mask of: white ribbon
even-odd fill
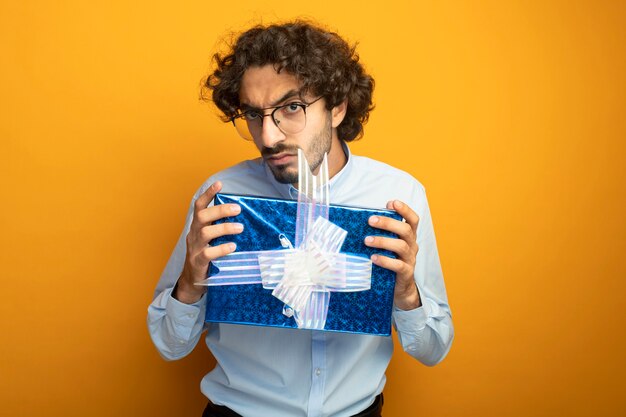
[[[352,292],[369,290],[371,286],[371,276],[372,264],[368,258],[339,253],[340,249],[347,235],[346,231],[328,220],[329,202],[328,170],[327,155],[325,155],[318,176],[312,174],[302,151],[298,149],[299,176],[296,227],[296,245],[295,249],[283,234],[278,237],[285,250],[235,252],[212,262],[220,271],[197,285],[209,286],[253,284],[261,283],[265,289],[271,289],[274,296],[286,304],[283,313],[288,316],[293,316],[299,328],[323,330],[326,320],[331,292]]]

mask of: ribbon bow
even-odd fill
[[[297,149],[299,170],[297,215],[296,222],[296,244],[295,249],[283,234],[277,236],[285,249],[280,250],[235,252],[212,262],[220,271],[197,285],[209,286],[224,285],[262,284],[265,289],[272,290],[272,295],[286,304],[282,314],[294,317],[298,328],[315,329],[322,330],[325,325],[330,299],[330,292],[349,292],[370,290],[372,265],[369,259],[339,252],[347,235],[346,231],[328,220],[329,207],[328,162],[325,154],[318,176],[313,175],[301,149]]]

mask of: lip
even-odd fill
[[[273,155],[267,158],[268,163],[272,164],[273,165],[284,165],[289,163],[293,161],[296,157],[296,155],[287,153],[278,153],[280,154]]]

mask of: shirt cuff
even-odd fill
[[[394,305],[392,312],[396,326],[396,330],[399,332],[417,332],[423,329],[426,325],[428,318],[427,304],[423,304],[422,306],[412,310],[402,310]]]
[[[163,294],[167,298],[166,311],[167,316],[171,318],[174,332],[178,338],[189,341],[192,335],[192,331],[199,320],[203,320],[205,313],[205,294],[196,302],[192,304],[187,304],[179,301],[172,296],[172,289],[168,289],[169,294]]]
[[[399,340],[405,351],[409,352],[418,350],[422,344],[423,340],[423,333],[430,315],[429,303],[422,300],[422,306],[412,310],[401,310],[394,305],[392,312],[394,323],[398,336]]]

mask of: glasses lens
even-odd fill
[[[260,118],[256,118],[249,120],[245,118],[238,117],[234,119],[235,127],[240,136],[246,140],[253,140],[254,135],[258,134],[262,129],[262,123]]]
[[[294,134],[298,133],[304,129],[306,125],[306,112],[301,104],[289,104],[285,106],[277,108],[272,115],[275,123],[284,134]]]
[[[294,103],[279,107],[277,107],[271,114],[273,120],[276,126],[285,134],[295,134],[300,132],[306,127],[306,113],[303,105]],[[234,118],[234,124],[239,135],[246,140],[252,140],[262,134],[264,117],[257,115],[251,118],[252,115]]]

